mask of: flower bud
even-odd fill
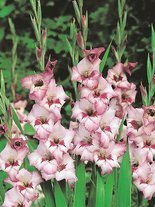
[[[13,138],[11,141],[11,145],[14,149],[18,150],[22,149],[26,146],[26,142],[21,138]]]
[[[43,29],[42,32],[42,41],[43,45],[45,45],[47,37],[47,33],[45,29]]]
[[[84,49],[84,43],[83,38],[81,32],[79,32],[76,36],[77,42],[80,48]]]
[[[37,59],[41,59],[42,53],[42,49],[41,48],[37,48],[36,53]]]
[[[6,133],[8,129],[6,124],[0,124],[0,135],[2,135]]]
[[[85,15],[82,15],[82,26],[85,27],[87,26],[87,22],[86,17]]]

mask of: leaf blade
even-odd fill
[[[78,181],[76,182],[75,189],[74,200],[73,207],[85,207],[85,200],[86,184],[85,170],[85,166],[84,163],[80,162],[77,167],[77,175]]]
[[[101,62],[99,71],[102,72],[104,68],[109,55],[110,50],[112,42],[111,41],[108,47],[105,52]]]
[[[117,197],[117,202],[116,206],[119,207],[131,207],[131,179],[132,181],[131,167],[130,160],[129,151],[127,150],[123,157],[123,158],[120,169],[120,173],[118,182]]]
[[[67,207],[66,199],[63,192],[62,191],[60,186],[58,182],[56,180],[54,183],[54,193],[55,199],[56,207]]]

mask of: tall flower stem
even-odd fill
[[[118,14],[119,18],[117,24],[116,35],[114,40],[116,45],[116,49],[114,49],[114,53],[117,60],[117,62],[121,62],[123,56],[126,48],[127,33],[126,30],[127,14],[126,7],[125,9],[126,4],[126,0],[118,0]]]
[[[15,27],[11,19],[9,19],[9,24],[11,32],[11,37],[13,45],[12,50],[12,59],[11,74],[11,86],[12,100],[15,101],[15,92],[17,77],[15,71],[16,66],[17,62],[17,50],[18,42],[18,38],[16,34]]]
[[[31,6],[32,4],[33,13],[34,14],[30,15],[31,19],[33,25],[36,38],[37,41],[36,46],[36,55],[39,65],[40,68],[43,72],[45,67],[45,62],[46,46],[46,38],[47,40],[46,33],[46,29],[42,29],[42,13],[40,0],[30,0]]]

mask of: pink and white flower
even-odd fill
[[[45,143],[46,147],[48,148],[51,153],[57,160],[62,158],[62,155],[72,149],[72,142],[74,134],[75,133],[71,130],[66,129],[62,126],[60,122],[57,122],[53,127],[51,130],[51,133],[48,139]]]
[[[24,159],[28,152],[28,150],[27,146],[24,146],[19,149],[16,148],[14,144],[12,148],[11,145],[7,144],[3,151],[0,154],[0,170],[7,172],[11,180],[14,180],[16,175],[20,168],[21,164],[22,164]]]
[[[73,112],[72,117],[76,119],[82,123],[88,131],[94,131],[98,129],[99,125],[99,119],[98,114],[99,116],[101,111],[97,111],[96,106],[95,108],[95,104],[90,101],[86,99],[81,99],[80,101],[76,102],[72,112]]]
[[[64,179],[70,184],[68,185],[71,185],[72,186],[77,180],[75,173],[75,170],[74,161],[70,155],[68,154],[64,154],[62,158],[57,161],[58,163],[58,167],[55,175],[55,179],[58,181],[60,181]]]
[[[32,124],[36,131],[36,133],[34,137],[40,140],[47,140],[51,132],[51,130],[55,122],[57,122],[61,117],[60,112],[59,114],[55,114],[52,112],[50,112],[43,107],[38,104],[34,104],[32,109],[30,113],[29,113],[27,117],[27,121]]]
[[[45,95],[43,99],[39,102],[40,104],[41,105],[45,107],[46,109],[54,112],[55,110],[59,110],[55,107],[61,108],[61,106],[65,103],[65,99],[69,98],[68,97],[65,93],[62,87],[63,86],[57,86],[54,79],[52,79],[49,84]]]
[[[12,188],[12,189],[6,192],[5,197],[4,204],[3,202],[2,207],[17,207],[21,206],[26,207],[30,207],[32,203],[32,201],[28,201],[25,197],[20,194],[16,188]]]
[[[43,142],[40,142],[36,150],[31,153],[28,157],[31,165],[35,166],[41,173],[42,177],[46,180],[49,180],[54,178],[57,171],[57,169],[58,165],[56,160],[49,150],[44,144]]]
[[[45,72],[40,74],[35,75],[31,75],[26,77],[21,80],[21,83],[23,87],[30,90],[29,97],[31,100],[40,101],[42,100],[46,93],[48,86],[48,85],[50,81],[53,76],[54,75],[48,72]]]
[[[124,142],[120,143],[117,143],[117,144],[113,141],[112,141],[108,144],[110,145],[106,148],[103,147],[102,142],[100,142],[98,149],[95,154],[94,157],[95,164],[101,168],[101,174],[110,173],[111,173],[114,167],[118,168],[119,166],[119,159],[124,153],[126,149],[125,148],[125,144]]]

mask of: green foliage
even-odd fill
[[[58,182],[56,180],[54,183],[54,193],[55,199],[56,207],[67,207],[67,204],[66,199],[62,190]]]
[[[30,124],[26,123],[24,126],[24,134],[26,135],[33,136],[35,134],[35,130]]]
[[[131,170],[131,166],[129,152],[127,149],[127,152],[124,154],[122,162],[120,167],[120,171],[118,183],[117,196],[117,201],[116,206],[119,207],[130,207],[131,205],[131,185],[132,177]]]
[[[99,170],[97,170],[97,174],[96,185],[96,203],[95,207],[100,207],[104,206],[105,194],[104,183],[104,179],[102,175],[101,175]]]
[[[45,181],[47,182],[43,182],[41,185],[43,192],[45,196],[45,207],[55,207],[53,193],[53,189],[50,181]]]
[[[104,207],[111,207],[112,205],[113,188],[114,186],[114,172],[110,173],[112,174],[107,175],[104,190],[105,188],[105,194]]]
[[[4,181],[8,176],[6,172],[2,171],[0,171],[0,204],[2,204],[4,202],[5,194],[6,191],[4,187]]]
[[[100,65],[100,72],[102,72],[103,71],[107,61],[110,50],[111,46],[111,42],[105,52]]]
[[[85,204],[86,200],[85,202],[86,186],[85,170],[85,164],[81,162],[79,162],[76,168],[76,175],[78,180],[77,181],[75,185],[74,199],[73,203],[73,207],[85,207]]]

